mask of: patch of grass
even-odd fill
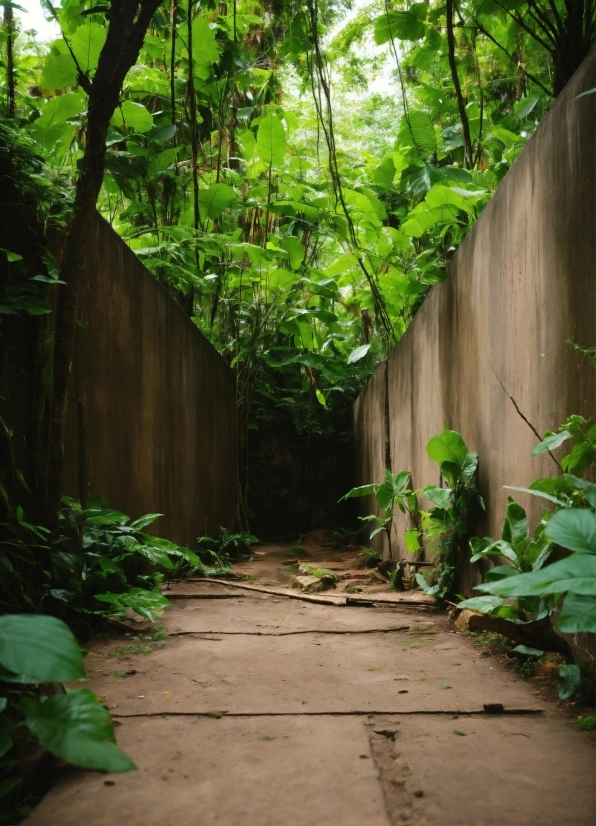
[[[461,736],[465,736],[467,735],[463,732],[459,730],[453,730],[453,733],[456,735]]]
[[[592,714],[578,719],[574,722],[575,727],[581,730],[586,731],[592,731],[596,730],[596,714]]]
[[[125,678],[126,676],[125,672],[119,671],[113,671],[108,673],[110,674],[108,675],[118,678]]]
[[[401,767],[401,771],[404,772],[408,772],[410,771],[410,767],[408,765],[404,765]]]
[[[317,567],[311,564],[307,564],[302,566],[308,576],[312,576],[316,577],[320,579],[329,579],[335,582],[337,578],[333,572],[326,568],[322,567]]]
[[[523,678],[531,678],[535,672],[536,661],[533,659],[524,659],[526,660],[516,659],[511,663],[511,667],[516,674]]]
[[[448,684],[440,684],[439,687],[441,689],[449,689],[452,687]]]
[[[359,592],[358,591],[357,586],[353,584],[350,584],[346,586],[345,590],[346,592],[351,594]]]
[[[265,735],[260,738],[260,739],[266,741],[271,741],[276,739],[276,736],[272,735]]]
[[[471,639],[476,642],[483,645],[488,645],[494,642],[498,641],[499,637],[495,635],[485,632],[464,631],[463,634]]]
[[[108,657],[111,658],[121,657],[130,655],[147,654],[151,653],[155,650],[164,646],[163,639],[152,639],[145,636],[133,637],[135,641],[116,648],[108,652]]]
[[[209,712],[207,716],[214,719],[219,719],[223,716],[221,712],[217,711],[211,711],[213,712]]]
[[[294,557],[295,558],[300,556],[303,552],[303,548],[299,545],[292,545],[289,550],[288,553],[290,557]]]

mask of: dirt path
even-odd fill
[[[112,776],[69,769],[26,822],[32,826],[337,826],[393,826],[397,824],[580,826],[594,823],[594,735],[575,730],[553,701],[545,698],[449,625],[444,613],[427,605],[392,604],[386,588],[365,577],[347,580],[333,594],[344,601],[346,584],[360,582],[361,597],[378,600],[374,606],[319,604],[212,583],[181,583],[171,588],[172,607],[164,614],[165,639],[120,637],[92,644],[87,661],[90,687],[103,698],[116,720],[118,742],[138,764],[139,772]],[[254,578],[249,584],[282,591],[291,584],[286,548],[272,545],[236,569]],[[350,555],[318,547],[309,554],[337,569],[353,567]],[[504,713],[486,713],[491,704],[502,704]]]

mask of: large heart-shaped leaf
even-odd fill
[[[78,64],[84,73],[89,74],[93,72],[97,67],[100,53],[106,40],[107,34],[107,27],[92,21],[88,20],[78,27],[70,39],[70,44]]]
[[[567,592],[588,596],[596,596],[596,555],[584,553],[574,555],[535,571],[495,582],[479,585],[474,589],[485,593],[508,597],[535,596]]]
[[[70,53],[50,53],[45,60],[40,81],[41,88],[45,90],[54,90],[74,86],[77,81],[77,67]]]
[[[563,547],[576,552],[583,553],[596,554],[596,512],[590,509],[580,509],[574,508],[559,511],[552,516],[545,529],[545,534],[554,542]]]
[[[35,682],[64,682],[84,678],[85,674],[82,656],[75,638],[65,623],[51,616],[19,614],[0,617],[0,664],[13,673],[27,675]]]
[[[460,434],[455,431],[447,430],[429,440],[426,447],[426,452],[430,459],[440,464],[444,462],[450,462],[462,467],[468,453],[468,450]]]
[[[118,127],[131,129],[139,133],[145,133],[152,129],[153,125],[153,118],[150,112],[143,105],[130,100],[124,100],[115,111],[111,120],[111,124]]]
[[[268,165],[278,166],[283,162],[286,151],[286,137],[284,128],[280,119],[270,111],[260,121],[257,134],[256,148],[260,159]]]
[[[216,219],[225,211],[235,199],[235,193],[233,188],[226,184],[220,183],[199,189],[199,207],[202,218]]]
[[[30,731],[38,737],[42,745],[54,754],[76,765],[87,768],[115,772],[124,772],[136,768],[132,760],[117,747],[109,712],[101,706],[90,690],[79,690],[47,698],[39,703],[28,700],[21,701],[21,707],[25,714],[25,721]]]
[[[416,9],[407,11],[392,10],[375,19],[374,37],[377,45],[382,45],[393,39],[412,41],[423,39],[427,28],[422,21],[427,14],[418,12],[418,7],[426,4],[416,4]]]
[[[51,98],[42,108],[40,117],[34,123],[34,136],[41,144],[49,148],[53,143],[61,138],[68,126],[68,120],[81,114],[86,109],[86,104],[82,95],[77,92],[73,92]]]

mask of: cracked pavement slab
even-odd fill
[[[594,735],[574,730],[567,719],[559,719],[557,705],[536,695],[532,686],[453,629],[441,610],[383,604],[376,608],[323,605],[236,590],[233,598],[175,600],[161,621],[172,636],[152,643],[120,636],[88,644],[88,687],[101,696],[115,718],[119,745],[134,759],[140,770],[123,775],[108,775],[69,768],[25,823],[31,826],[284,826],[546,826],[587,826],[594,822]],[[505,714],[481,713],[485,704],[504,705]]]

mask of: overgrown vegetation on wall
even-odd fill
[[[195,553],[144,533],[154,514],[133,522],[98,498],[81,503],[62,498],[68,382],[74,355],[87,234],[96,207],[226,359],[237,377],[240,528],[249,528],[249,434],[289,420],[304,440],[338,429],[352,400],[392,344],[402,336],[432,285],[445,280],[447,263],[545,113],[595,41],[595,12],[592,0],[475,0],[420,3],[376,1],[353,8],[348,2],[247,2],[116,0],[101,6],[86,0],[43,1],[47,15],[59,25],[60,37],[46,44],[25,28],[15,3],[6,0],[1,31],[0,124],[0,317],[3,321],[3,378],[16,382],[31,404],[26,423],[19,419],[7,395],[0,406],[1,609],[59,614],[79,630],[103,615],[126,617],[130,608],[153,620],[165,602],[157,591],[163,576],[204,565]],[[84,691],[53,698],[37,688],[12,688],[0,703],[2,747],[9,753],[13,728],[26,728],[60,756],[87,766],[101,763],[73,751],[73,720],[87,719],[89,736],[125,768],[133,767],[116,749],[107,717]],[[444,565],[430,587],[446,594],[452,587],[453,554],[467,538],[470,506],[479,499],[474,484],[475,460],[461,441],[454,462],[434,451],[450,488],[425,491],[435,506],[425,517],[444,526],[436,539]],[[83,674],[73,653],[70,672],[35,672],[0,639],[2,683],[34,686]],[[404,477],[391,476],[388,504],[406,503],[412,514],[412,547],[426,531]],[[63,228],[63,244],[59,262],[45,248],[44,234],[49,221]],[[66,745],[47,738],[48,719],[64,721]],[[4,795],[16,788],[8,763]],[[149,562],[158,573],[138,570],[134,560]],[[63,635],[65,652],[73,643]]]
[[[336,411],[346,407],[391,344],[401,336],[432,285],[445,279],[445,266],[540,119],[595,40],[592,2],[543,3],[533,0],[416,4],[371,3],[350,10],[348,3],[222,4],[119,0],[107,8],[75,0],[44,8],[60,26],[61,37],[44,46],[7,2],[0,47],[5,68],[1,89],[9,157],[16,130],[44,165],[40,185],[53,180],[58,186],[46,189],[42,216],[67,225],[52,346],[41,365],[49,391],[45,406],[38,402],[47,437],[43,485],[47,491],[46,518],[56,521],[61,487],[66,385],[73,352],[77,302],[87,219],[95,204],[235,369],[238,385],[242,520],[248,521],[248,430],[268,426],[278,411],[289,412],[303,433],[324,431]],[[14,261],[3,262],[5,284],[14,280]],[[376,76],[385,78],[380,92],[366,92]]]

